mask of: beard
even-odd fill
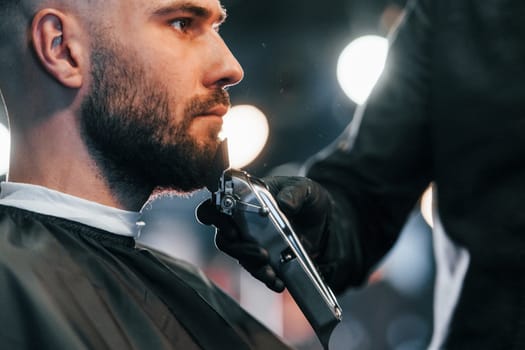
[[[126,191],[123,196],[130,195],[138,187],[144,189],[164,188],[181,192],[189,192],[204,187],[208,173],[219,144],[218,136],[221,126],[210,127],[204,138],[197,139],[188,133],[194,116],[202,115],[212,107],[220,104],[230,106],[229,97],[226,91],[219,89],[207,96],[195,96],[186,103],[182,118],[172,112],[168,90],[164,83],[148,75],[143,66],[130,55],[122,54],[127,51],[114,45],[110,47],[97,47],[93,49],[92,62],[92,88],[82,104],[80,125],[82,137],[90,153],[112,190],[119,192]]]

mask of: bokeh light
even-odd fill
[[[432,213],[433,201],[433,193],[432,186],[429,186],[424,193],[421,199],[420,209],[423,217],[427,223],[430,227],[433,227],[433,217]]]
[[[224,120],[221,137],[226,137],[228,141],[230,164],[232,168],[241,168],[252,162],[259,154],[266,144],[269,134],[269,127],[267,119],[264,113],[256,107],[251,105],[238,105],[231,108],[228,113],[224,116]]]
[[[8,130],[4,125],[0,123],[0,175],[6,174],[8,170],[9,166],[10,143],[10,134]]]
[[[360,104],[364,103],[378,79],[384,69],[388,48],[388,42],[386,38],[380,36],[368,35],[356,39],[349,44],[342,52],[338,60],[337,67],[337,77],[340,85],[343,90],[355,103]]]

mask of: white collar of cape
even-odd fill
[[[145,225],[141,218],[141,212],[127,211],[108,206],[103,205],[44,187],[36,185],[11,182],[2,182],[0,185],[0,204],[18,208],[42,214],[61,218],[80,223],[115,234],[130,237],[139,238],[141,229]]]

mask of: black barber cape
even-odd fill
[[[283,342],[238,306],[236,302],[215,286],[196,269],[187,264],[135,246],[134,238],[116,235],[78,223],[7,206],[0,206],[0,348],[5,349],[195,349],[289,349]]]

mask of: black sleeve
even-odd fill
[[[331,222],[331,231],[325,253],[318,261],[324,265],[323,272],[334,289],[339,291],[350,285],[359,285],[365,282],[370,271],[393,245],[408,215],[413,208],[421,193],[431,180],[431,157],[428,108],[430,96],[430,81],[432,44],[432,32],[428,1],[410,1],[403,19],[391,37],[391,44],[384,73],[375,87],[365,105],[358,108],[351,124],[332,146],[315,156],[308,167],[307,176],[320,183],[331,192],[336,205]]]

